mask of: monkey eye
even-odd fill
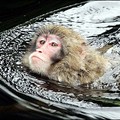
[[[51,46],[56,47],[58,46],[58,44],[54,42],[53,43],[52,41]]]
[[[39,44],[40,43],[42,45],[47,41],[43,40],[40,40]]]

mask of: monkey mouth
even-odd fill
[[[32,60],[36,62],[41,61],[46,62],[44,60],[37,56],[32,56]]]
[[[42,62],[46,63],[49,62],[45,60],[45,57],[41,57],[34,55],[32,57],[32,61],[35,63],[37,63],[41,61]]]

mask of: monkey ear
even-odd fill
[[[83,60],[86,56],[86,52],[87,44],[88,43],[84,42],[82,44],[81,42],[81,47],[79,48],[80,50],[80,56]]]
[[[80,55],[83,60],[86,56],[86,51],[82,51],[82,53]]]

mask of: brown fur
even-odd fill
[[[48,26],[43,27],[39,30],[34,39],[32,42],[33,45],[38,36],[42,34],[54,34],[58,36],[63,40],[61,40],[63,47],[64,56],[61,60],[54,64],[50,65],[47,72],[44,74],[51,79],[52,79],[69,83],[71,85],[75,85],[80,84],[89,83],[95,80],[101,76],[102,76],[105,71],[106,63],[107,65],[107,60],[97,52],[90,47],[91,46],[86,45],[86,41],[76,32],[63,26],[48,25]],[[28,58],[31,53],[32,52],[28,52],[28,54],[26,54],[23,60],[23,62],[28,68],[29,66],[29,62]],[[28,50],[31,51],[31,48]],[[38,72],[39,74],[39,71]]]

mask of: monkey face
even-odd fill
[[[53,61],[58,59],[59,58],[55,58],[59,56],[58,53],[59,55],[62,47],[60,38],[58,36],[50,34],[44,34],[42,35],[37,38],[35,48],[36,46],[35,51],[32,52],[29,57],[29,65],[30,65],[29,67],[34,71],[42,73],[46,73],[46,72],[51,64],[56,61]]]

